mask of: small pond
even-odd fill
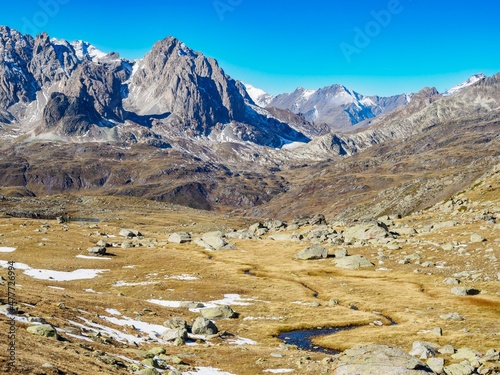
[[[334,334],[338,332],[349,330],[356,328],[356,326],[349,326],[343,327],[320,328],[294,331],[284,332],[278,335],[278,338],[284,342],[289,345],[295,345],[298,349],[329,354],[338,354],[339,352],[331,349],[325,348],[316,345],[311,341],[316,337]]]

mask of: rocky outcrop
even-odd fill
[[[90,102],[78,97],[69,97],[62,93],[55,92],[51,96],[49,101],[43,111],[43,119],[46,130],[57,129],[57,133],[72,136],[81,136],[88,132],[94,124],[99,122],[101,118]]]
[[[350,375],[354,374],[361,375],[428,375],[434,373],[426,364],[412,356],[398,349],[383,345],[367,345],[365,346],[357,346],[342,353],[339,357],[334,360],[333,367],[333,374],[338,375]]]

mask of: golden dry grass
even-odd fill
[[[193,244],[176,245],[167,242],[169,233],[182,230],[200,233],[211,230],[246,226],[251,220],[180,208],[137,199],[88,197],[88,211],[81,216],[101,218],[101,223],[78,223],[58,224],[54,221],[26,219],[0,218],[0,246],[17,247],[14,253],[0,253],[0,259],[25,263],[32,267],[65,271],[83,268],[110,269],[94,279],[63,282],[34,279],[17,270],[17,292],[19,305],[26,315],[42,317],[60,329],[70,326],[68,320],[77,320],[82,316],[103,324],[98,315],[106,315],[105,309],[111,307],[132,318],[159,324],[171,317],[182,316],[191,321],[198,315],[185,309],[168,308],[149,303],[148,299],[195,301],[216,300],[231,292],[253,300],[249,306],[233,306],[241,315],[239,319],[219,321],[218,327],[232,334],[254,340],[258,345],[233,346],[216,339],[213,346],[166,347],[168,353],[183,355],[184,361],[193,366],[214,366],[238,375],[261,373],[265,368],[298,367],[297,362],[304,353],[280,349],[277,335],[283,331],[304,328],[356,325],[355,329],[316,339],[315,344],[341,350],[357,345],[372,343],[393,345],[409,350],[413,341],[420,340],[470,347],[480,351],[500,347],[500,281],[466,282],[484,292],[478,296],[458,297],[450,293],[451,286],[443,285],[443,279],[460,270],[481,269],[485,275],[497,275],[498,263],[485,261],[485,250],[500,259],[499,232],[479,221],[471,220],[471,212],[443,213],[438,210],[424,211],[397,221],[402,225],[420,227],[446,219],[461,221],[460,225],[439,231],[420,234],[401,243],[402,249],[390,251],[377,244],[349,248],[349,253],[364,255],[376,263],[378,249],[383,249],[389,256],[383,265],[391,271],[364,270],[350,271],[335,268],[331,258],[319,261],[296,261],[292,256],[308,244],[265,240],[234,240],[237,250],[209,252]],[[66,374],[111,374],[128,373],[100,362],[89,348],[140,360],[134,345],[89,343],[77,339],[61,342],[28,334],[23,323],[17,323],[17,374],[57,374],[40,366],[49,361]],[[117,236],[121,228],[139,229],[152,246],[124,249],[117,247],[109,249],[112,260],[92,260],[75,258],[100,239],[120,244],[125,239],[117,237],[108,238],[103,234]],[[481,202],[493,202],[496,208],[500,204],[498,174],[460,196],[478,204],[477,211],[482,211]],[[423,260],[446,261],[446,268],[422,268],[414,264],[398,264],[399,258],[420,251]],[[467,242],[469,256],[443,251],[438,245],[452,241]],[[443,321],[439,315],[457,311],[467,319],[462,322]],[[368,325],[381,317],[380,313],[398,324],[380,327]],[[489,240],[483,243],[468,244],[471,233],[479,233]],[[189,281],[166,278],[184,273],[200,279]],[[114,286],[118,280],[133,283],[151,281],[151,285]],[[419,332],[436,328],[443,328],[443,336],[439,337]],[[0,358],[0,372],[7,373],[7,361],[3,354]],[[0,314],[0,330],[7,332],[8,320]],[[297,369],[297,373],[315,373],[313,367]],[[318,353],[305,353],[318,360],[326,356]],[[1,334],[0,347],[7,348],[6,337]],[[328,306],[331,299],[339,300],[340,305]],[[283,358],[272,357],[271,353],[280,351]],[[5,300],[6,287],[2,286],[1,299]],[[310,302],[320,302],[320,307],[309,306]],[[157,344],[140,346],[144,350]],[[53,289],[48,286],[59,286],[65,290]],[[107,324],[117,329],[134,330]],[[338,247],[327,246],[331,253]],[[88,293],[90,287],[97,293]],[[62,302],[66,308],[57,307]],[[355,304],[359,310],[350,309]]]

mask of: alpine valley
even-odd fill
[[[0,327],[0,372],[23,375],[86,374],[253,375],[263,373],[392,375],[457,374],[500,374],[500,263],[500,74],[488,77],[480,73],[441,94],[433,87],[389,97],[367,96],[339,84],[313,90],[302,88],[275,96],[228,76],[217,62],[172,37],[157,42],[142,59],[132,61],[100,50],[87,42],[55,39],[45,33],[32,37],[2,25],[0,29],[0,272]]]
[[[205,209],[250,210],[253,215],[278,215],[284,217],[315,213],[352,216],[355,207],[367,203],[371,208],[370,215],[393,211],[404,214],[459,190],[494,164],[497,153],[500,75],[488,78],[480,74],[442,96],[434,88],[424,88],[421,92],[390,97],[363,96],[339,84],[314,91],[298,88],[292,93],[273,97],[227,76],[215,60],[192,50],[172,36],[156,43],[143,59],[131,62],[114,53],[105,54],[86,42],[51,39],[45,32],[34,38],[4,26],[0,30],[0,173],[4,194],[39,195],[81,191],[94,194],[135,196]],[[397,209],[388,199],[373,205],[373,199],[384,195],[388,188],[397,196],[413,189],[415,198]],[[307,199],[295,199],[304,189],[308,190]],[[347,193],[357,203],[339,198]]]

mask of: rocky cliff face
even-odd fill
[[[93,129],[105,127],[115,129],[111,135],[108,131],[104,140],[122,141],[132,139],[136,142],[149,142],[149,138],[144,139],[143,133],[160,140],[160,144],[167,143],[173,137],[203,137],[221,141],[250,142],[265,146],[278,147],[294,141],[308,142],[307,137],[252,105],[244,89],[221,70],[216,61],[190,49],[181,42],[171,37],[156,43],[144,59],[137,61],[128,61],[113,53],[105,55],[87,43],[81,41],[70,43],[63,40],[50,39],[46,32],[33,39],[7,27],[1,27],[0,35],[0,121],[5,124],[15,121],[23,126],[26,131],[43,138],[82,136]],[[93,140],[99,140],[100,131],[92,131]]]

